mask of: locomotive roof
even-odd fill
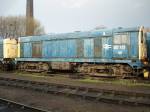
[[[126,32],[139,31],[139,27],[135,27],[137,28],[123,28],[107,29],[102,29],[89,31],[81,32],[80,31],[76,32],[68,33],[52,34],[44,35],[34,36],[20,37],[20,41],[22,42],[35,41],[51,40],[55,40],[70,39],[78,39],[87,38],[102,37],[107,36],[111,36],[114,34],[112,33]]]

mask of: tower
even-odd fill
[[[29,36],[34,35],[34,14],[33,11],[34,13],[33,4],[33,0],[27,0],[26,9],[26,36]]]

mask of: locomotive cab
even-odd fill
[[[140,30],[139,35],[139,60],[141,60],[141,61],[144,65],[143,74],[144,72],[144,78],[150,78],[150,51],[149,53],[150,49],[150,31],[149,33],[150,30],[148,29],[144,29],[144,28],[143,26]]]
[[[8,39],[4,39],[3,42],[3,70],[7,71],[10,70],[14,69],[15,63],[14,64],[15,59],[17,56],[17,40],[16,39],[6,38]]]
[[[147,49],[146,38],[146,34],[144,28],[145,27],[141,27],[139,31],[139,60],[140,60],[145,64],[147,64],[148,59],[147,54]]]

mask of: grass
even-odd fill
[[[25,73],[22,72],[18,73],[20,72],[16,72],[15,74],[21,76],[36,77],[43,78],[45,77],[45,74],[39,73],[31,73],[23,72]],[[42,74],[42,75],[41,76],[41,74]]]
[[[106,80],[108,79],[103,80],[99,80],[95,79],[94,80],[89,78],[85,79],[81,79],[78,81],[85,83],[89,83],[102,84],[102,83],[109,84],[121,85],[128,86],[141,86],[150,87],[150,83],[139,82],[136,80],[122,79]]]
[[[134,87],[134,86],[138,87],[136,86],[150,87],[150,81],[149,83],[139,82],[137,81],[139,80],[124,79],[96,79],[87,78],[83,79],[75,79],[75,81],[85,83],[101,84],[110,84],[117,85],[130,86]],[[15,75],[27,77],[38,78],[49,78],[47,77],[54,78],[47,75],[48,74],[40,73],[35,73],[19,72],[13,72]],[[55,75],[54,79],[59,80],[66,80],[67,78],[62,76],[58,76],[57,74],[57,79]]]

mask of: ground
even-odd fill
[[[83,79],[70,79],[68,76],[64,75],[54,74],[54,76],[51,76],[43,74],[27,73],[0,73],[0,77],[6,77],[22,79],[29,80],[44,82],[55,83],[62,84],[66,84],[78,86],[82,86],[94,88],[105,89],[113,90],[128,91],[135,92],[135,91],[139,92],[150,93],[150,80],[149,83],[140,83],[135,80],[121,80],[123,79],[117,80],[99,80]]]
[[[93,101],[86,100],[78,98],[74,98],[65,96],[61,96],[37,92],[29,90],[19,89],[20,88],[6,87],[0,86],[0,96],[1,98],[5,98],[16,101],[17,102],[24,103],[28,105],[33,106],[40,108],[42,108],[48,110],[52,110],[52,112],[117,112],[115,111],[122,112],[150,112],[150,107],[136,106],[132,106],[113,104],[109,104],[101,102]],[[131,91],[144,92],[150,94],[150,85],[149,83],[143,84],[145,83],[138,83],[133,80],[133,81],[128,80],[110,81],[97,80],[85,79],[71,79],[67,76],[61,75],[49,76],[41,74],[21,73],[0,73],[0,77],[8,77],[21,79],[38,81],[45,82],[53,83],[66,84],[75,85],[86,86],[94,88],[106,89],[110,89],[126,91]]]
[[[116,112],[116,110],[119,112],[150,112],[150,108],[146,107],[132,106],[119,105],[102,103],[103,102],[96,102],[85,100],[83,100],[79,98],[71,98],[60,96],[53,95],[49,94],[41,93],[29,90],[17,89],[19,88],[4,87],[0,86],[0,97],[5,98],[16,101],[22,103],[26,103],[24,104],[29,105],[41,108],[48,110],[50,110],[53,112]]]

